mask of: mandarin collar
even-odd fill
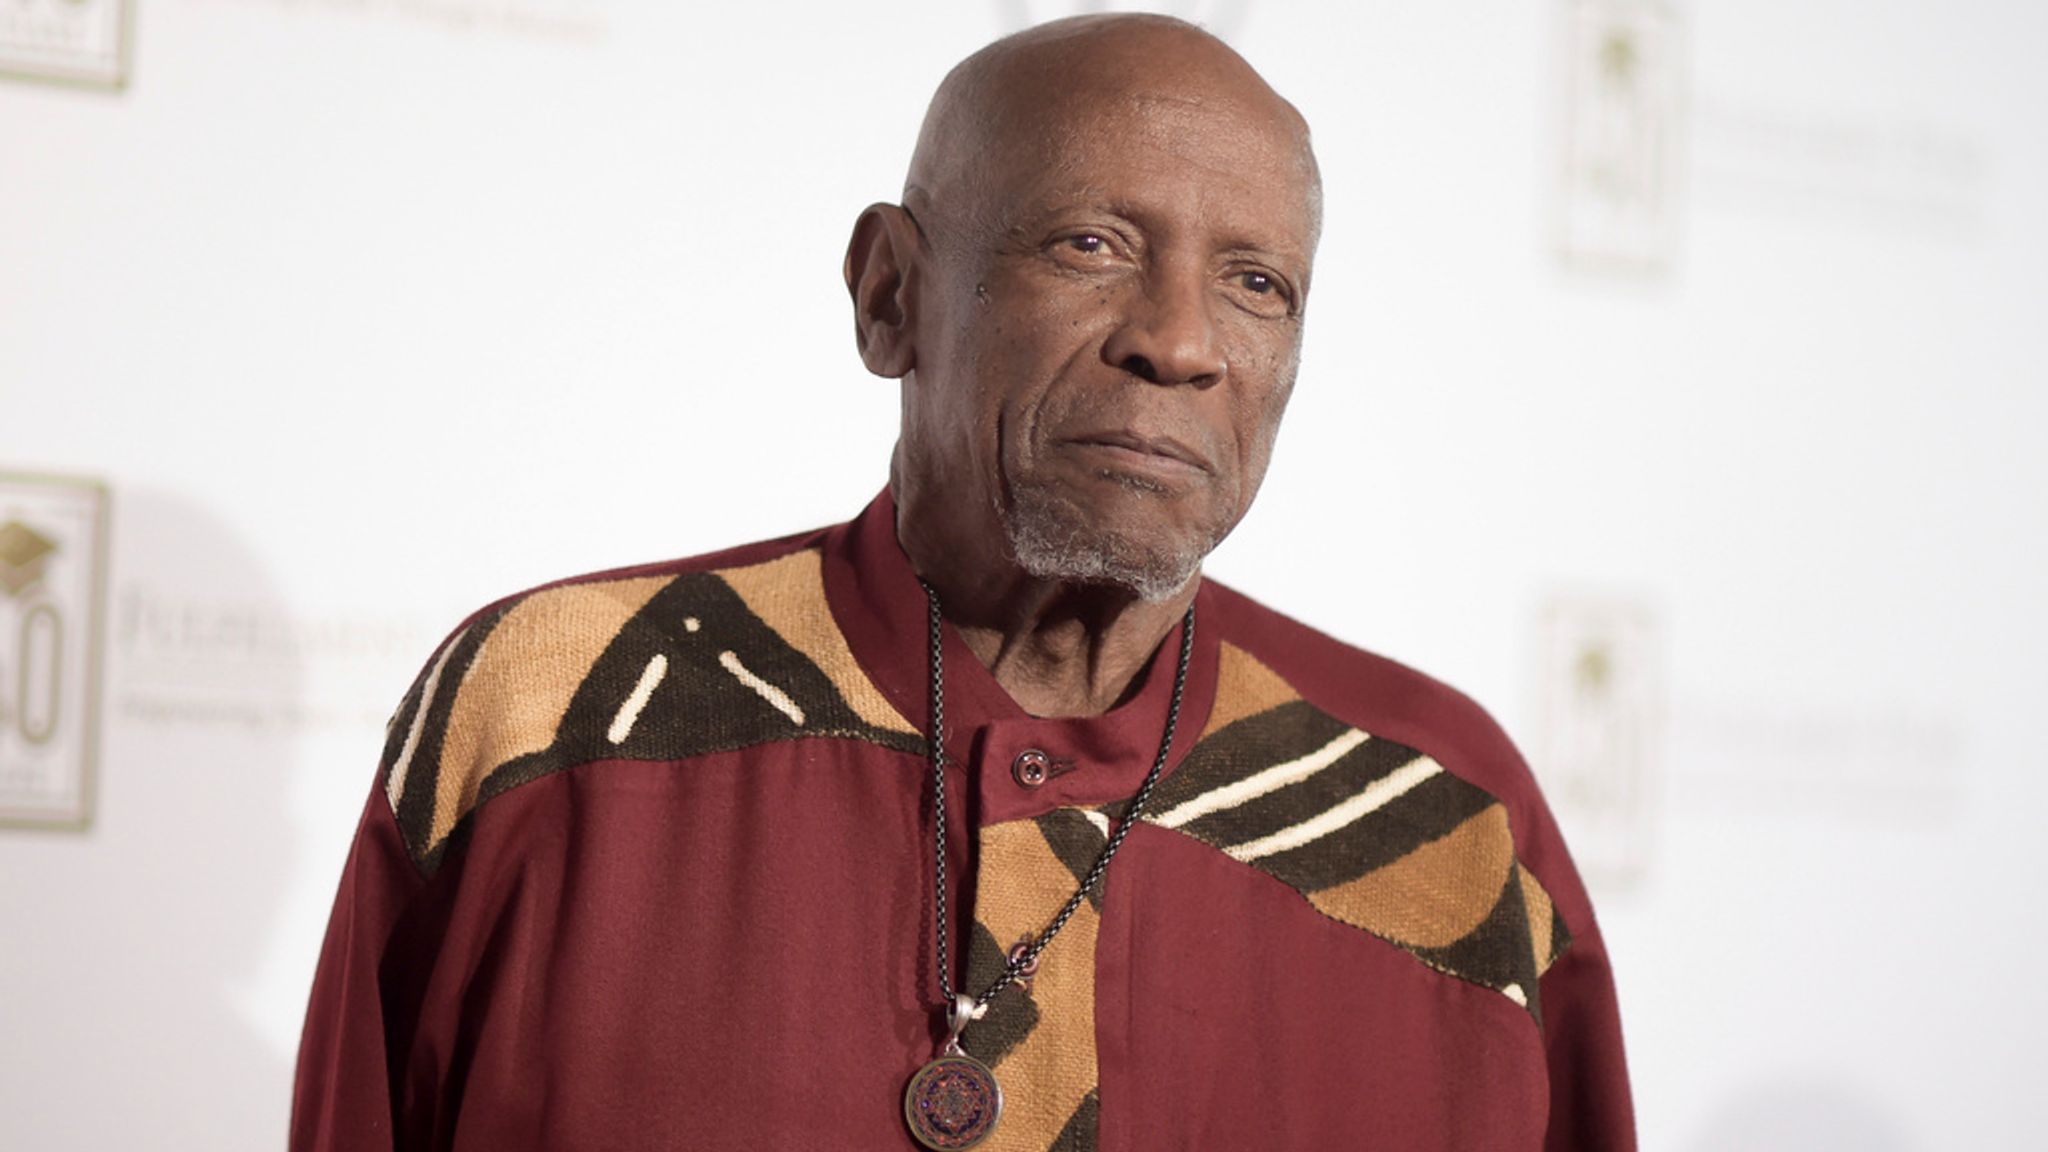
[[[1008,695],[949,622],[942,629],[948,759],[984,773],[991,768],[1007,773],[1014,757],[1028,750],[1044,750],[1058,766],[1043,786],[997,788],[984,779],[982,820],[989,823],[1030,816],[1060,806],[1092,806],[1128,800],[1153,764],[1166,720],[1181,638],[1179,624],[1169,632],[1145,669],[1140,692],[1104,715],[1044,719],[1029,715]],[[871,680],[905,719],[929,735],[928,600],[895,534],[895,502],[886,488],[855,520],[828,530],[822,544],[822,573],[828,605],[855,658]],[[1184,758],[1204,729],[1215,693],[1220,646],[1211,590],[1205,582],[1196,595],[1196,637],[1168,772]]]

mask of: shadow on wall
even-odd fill
[[[261,621],[285,618],[277,591],[249,548],[205,510],[163,493],[123,488],[115,492],[97,812],[87,833],[0,833],[0,914],[8,928],[0,959],[0,1120],[6,1146],[51,1152],[126,1147],[236,1149],[277,1148],[283,1141],[291,1066],[250,1024],[236,1000],[252,982],[286,892],[294,845],[286,804],[300,745],[292,718],[303,706],[304,663],[289,644],[262,633]]]
[[[1901,1114],[1847,1085],[1828,1082],[1795,1082],[1754,1087],[1724,1102],[1687,1147],[1694,1152],[1920,1152],[1925,1146],[1913,1136]]]

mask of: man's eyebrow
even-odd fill
[[[1052,225],[1061,218],[1079,212],[1095,212],[1127,218],[1135,218],[1126,206],[1116,202],[1098,189],[1080,188],[1032,197],[1039,202],[1008,217],[1001,230],[1007,235],[1022,239]]]
[[[1305,265],[1308,261],[1300,247],[1266,242],[1251,237],[1235,236],[1216,246],[1215,251],[1218,255],[1255,258],[1283,263],[1289,263]]]
[[[1038,235],[1071,215],[1090,214],[1125,221],[1144,231],[1157,232],[1156,222],[1167,214],[1165,210],[1100,188],[1081,187],[1033,197],[1038,202],[1027,210],[1002,222],[999,229],[1005,239],[1020,243],[1035,243],[1044,237]],[[1237,226],[1224,232],[1210,250],[1219,255],[1236,255],[1307,266],[1310,246],[1275,235],[1262,236]]]

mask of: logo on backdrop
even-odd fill
[[[1668,272],[1674,260],[1678,226],[1676,187],[1684,84],[1682,30],[1674,10],[1658,0],[1568,0],[1565,8],[1567,57],[1561,193],[1558,224],[1561,255],[1570,263],[1656,275]]]
[[[1550,597],[1538,615],[1539,653],[1537,693],[1541,708],[1531,763],[1564,827],[1589,884],[1613,890],[1634,884],[1645,871],[1652,845],[1655,789],[1659,776],[1665,706],[1662,645],[1656,614],[1645,602],[1617,596],[1563,595]]]
[[[0,5],[0,74],[111,88],[123,87],[128,76],[132,21],[132,0],[8,0]]]
[[[0,824],[82,828],[90,819],[97,740],[107,492],[95,482],[0,474]]]

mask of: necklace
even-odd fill
[[[928,600],[931,710],[930,760],[932,767],[935,819],[935,927],[939,984],[946,1003],[948,1036],[938,1055],[919,1069],[906,1088],[904,1108],[911,1133],[921,1145],[936,1152],[951,1152],[976,1146],[993,1131],[1002,1111],[1002,1092],[991,1069],[963,1051],[959,1038],[970,1023],[984,1015],[990,1001],[1023,973],[1033,970],[1041,954],[1099,883],[1130,829],[1139,819],[1168,759],[1175,736],[1193,646],[1194,610],[1191,604],[1182,620],[1182,636],[1168,713],[1157,756],[1113,833],[1072,897],[1029,946],[1013,950],[1001,975],[976,997],[951,986],[947,917],[946,825],[942,619],[937,592],[920,579]]]

